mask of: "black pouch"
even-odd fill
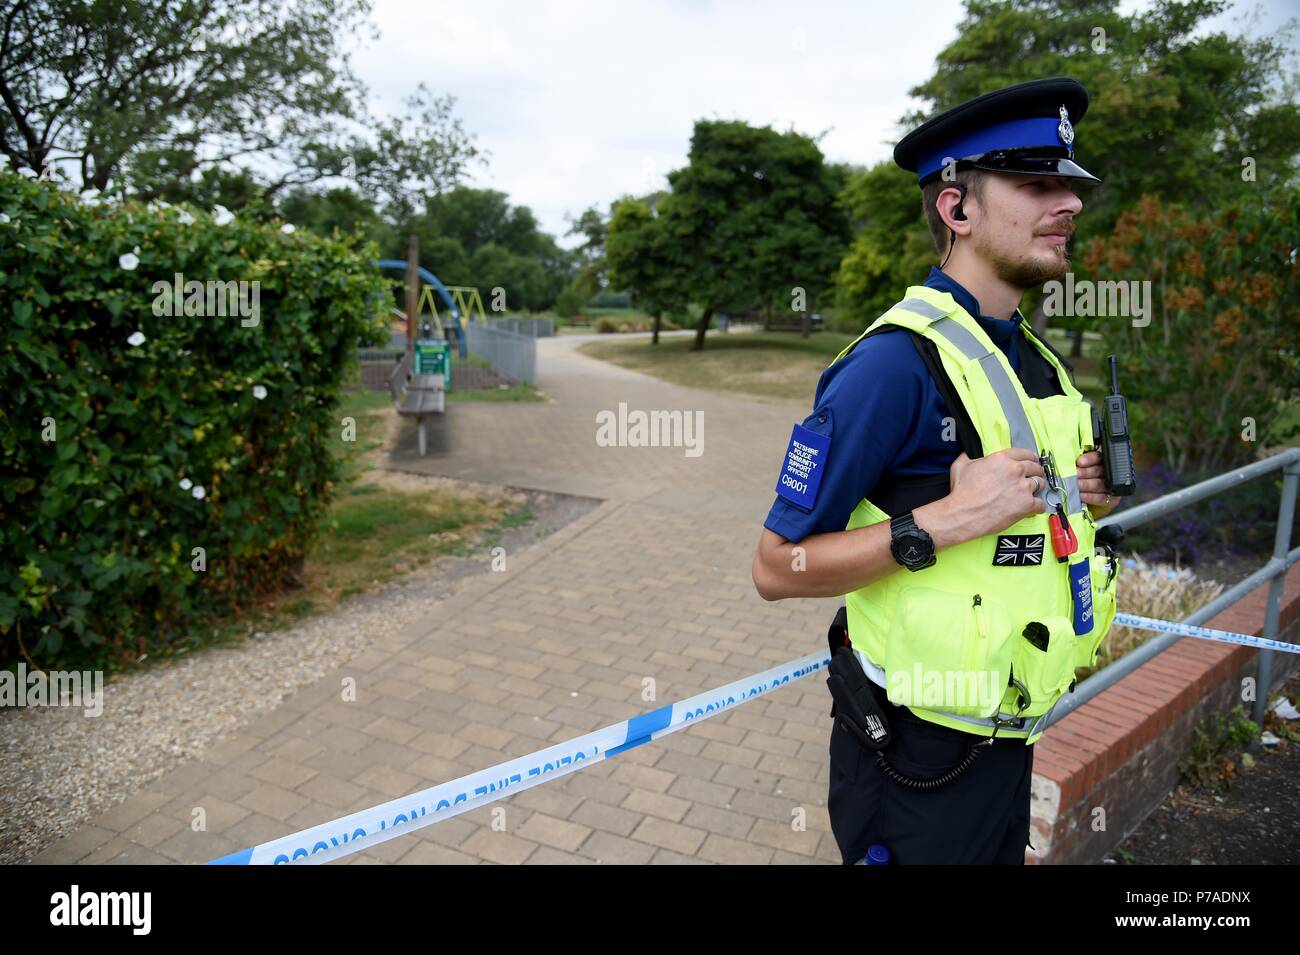
[[[851,647],[847,631],[847,610],[846,606],[840,606],[828,630],[827,635],[829,655],[832,660],[835,658],[836,652],[840,647]],[[829,716],[834,719],[838,713],[834,700]]]
[[[846,608],[840,608],[828,633],[831,657],[827,683],[834,701],[831,714],[858,743],[868,749],[877,750],[887,747],[891,739],[889,722],[872,690],[870,682],[848,640],[846,624]]]

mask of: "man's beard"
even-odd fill
[[[1063,278],[1070,269],[1068,245],[1059,247],[1062,252],[1050,261],[1034,257],[1015,259],[1009,257],[977,239],[976,250],[990,265],[998,278],[1011,286],[1025,290],[1042,286],[1045,282]]]

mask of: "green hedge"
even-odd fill
[[[358,344],[384,341],[385,281],[370,264],[377,252],[354,244],[192,209],[85,201],[47,184],[0,172],[0,432],[0,657],[8,662],[23,649],[41,664],[105,663],[157,648],[279,586],[286,569],[303,554],[329,501],[342,429],[336,406]],[[183,289],[181,308],[155,282],[173,283],[178,273],[204,290]],[[217,285],[209,299],[207,283],[247,282],[242,300]],[[204,550],[207,568],[195,570],[196,547]]]

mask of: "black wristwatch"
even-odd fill
[[[890,520],[891,541],[890,546],[893,557],[902,567],[914,572],[937,564],[933,539],[929,534],[915,524],[913,513],[909,511]]]

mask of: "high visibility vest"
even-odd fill
[[[1062,485],[1061,497],[1079,549],[1060,563],[1053,549],[1047,513],[1033,513],[1007,528],[939,551],[935,565],[915,572],[901,568],[845,596],[849,637],[870,675],[884,685],[888,698],[925,720],[983,736],[1023,738],[1028,746],[1041,736],[1053,705],[1073,687],[1075,667],[1091,666],[1115,615],[1115,579],[1094,552],[1095,520],[1079,497],[1076,460],[1093,442],[1091,409],[1053,352],[1022,324],[1027,341],[1054,367],[1064,394],[1030,399],[1003,352],[950,294],[912,285],[904,299],[879,318],[831,362],[842,360],[864,337],[886,323],[909,329],[936,345],[944,373],[973,424],[986,456],[1013,446],[1053,454]],[[891,516],[864,497],[849,517],[846,531],[887,521]]]

